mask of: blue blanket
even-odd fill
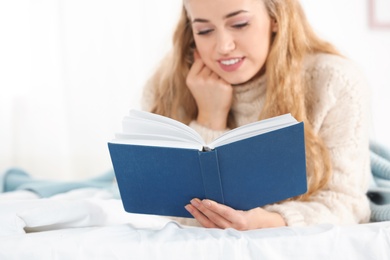
[[[62,193],[81,188],[96,188],[105,189],[112,193],[114,197],[119,198],[119,193],[115,178],[114,171],[110,170],[99,176],[90,179],[79,181],[64,181],[46,180],[34,178],[24,171],[17,168],[12,168],[0,175],[0,192],[5,192],[21,190],[26,190],[31,191],[43,198],[50,197],[57,194]]]
[[[117,185],[115,181],[115,176],[112,170],[94,178],[81,181],[68,182],[66,181],[42,180],[33,178],[23,170],[16,168],[12,168],[0,175],[0,192],[6,192],[20,190],[28,190],[34,192],[43,198],[52,196],[56,194],[65,192],[76,189],[89,187],[105,189],[111,192],[118,200],[120,197]],[[390,221],[390,150],[379,143],[371,141],[370,146],[370,151],[372,179],[372,183],[367,194],[369,199],[372,212],[371,217],[371,222],[386,221]]]
[[[377,142],[370,142],[370,151],[372,179],[372,183],[367,195],[369,198],[372,212],[371,215],[371,222],[386,221],[390,221],[390,150],[386,147]]]

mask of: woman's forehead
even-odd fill
[[[204,19],[217,19],[222,18],[231,13],[236,12],[241,10],[246,11],[252,13],[259,11],[259,8],[264,8],[264,3],[260,0],[184,0],[184,4],[189,17],[191,19],[199,18]]]

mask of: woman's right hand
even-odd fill
[[[233,88],[229,83],[222,79],[215,73],[206,66],[196,50],[194,51],[194,62],[187,77],[186,82],[197,104],[198,112],[197,122],[200,124],[215,130],[224,130],[227,126],[227,120],[229,111],[231,107],[233,94]]]

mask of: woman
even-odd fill
[[[270,227],[308,225],[324,223],[347,224],[368,222],[370,214],[369,204],[365,194],[369,183],[368,106],[367,86],[358,69],[349,61],[338,54],[334,47],[316,36],[307,21],[298,0],[184,0],[182,13],[173,38],[173,49],[149,81],[144,91],[144,109],[176,119],[189,125],[201,134],[206,141],[210,141],[230,129],[265,118],[290,113],[299,121],[304,121],[308,182],[308,191],[305,195],[275,204],[246,211],[239,211],[213,201],[194,199],[185,207],[203,227],[232,228],[243,230]]]

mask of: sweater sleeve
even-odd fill
[[[288,201],[283,203],[265,206],[267,210],[281,214],[289,226],[301,226],[324,223],[339,224],[350,224],[363,223],[369,221],[370,213],[369,204],[366,195],[370,177],[368,128],[369,120],[369,97],[366,81],[361,77],[361,73],[348,63],[337,59],[335,64],[318,67],[311,70],[309,80],[313,89],[314,97],[313,111],[311,117],[314,128],[322,138],[330,153],[333,172],[328,187],[320,191],[307,202],[295,201]]]

